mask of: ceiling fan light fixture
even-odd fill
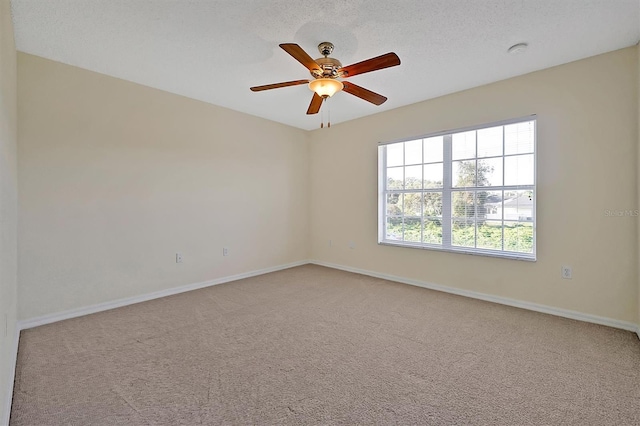
[[[338,80],[330,78],[318,78],[309,82],[309,89],[317,94],[323,98],[327,98],[332,96],[336,93],[342,90],[344,86],[342,82]]]

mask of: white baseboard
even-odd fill
[[[636,332],[640,339],[640,326],[633,323],[618,320],[544,305],[513,299],[467,290],[435,284],[418,280],[401,277],[352,267],[315,260],[311,260],[310,263],[318,265],[388,280],[444,292],[472,298],[496,303],[562,317],[581,321],[603,325],[625,330]]]
[[[9,425],[10,416],[12,404],[13,392],[15,377],[19,340],[20,330],[16,327],[15,331],[15,335],[13,341],[11,351],[11,359],[10,363],[11,367],[8,384],[9,388],[6,394],[6,399],[4,402],[4,416],[0,420],[0,425]]]
[[[623,321],[534,303],[436,284],[378,272],[315,260],[305,260],[220,278],[209,281],[172,288],[150,293],[65,311],[20,321],[17,325],[18,331],[35,327],[60,321],[159,298],[198,289],[299,266],[309,263],[411,285],[463,296],[548,314],[603,325],[635,332],[640,339],[640,325]]]
[[[194,290],[269,273],[291,268],[310,263],[306,260],[262,269],[225,277],[219,278],[213,280],[176,287],[145,294],[97,304],[85,307],[68,310],[34,318],[18,321],[18,329],[23,330],[60,321],[125,306],[147,301]]]

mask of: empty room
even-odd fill
[[[640,419],[640,5],[639,0],[408,0],[404,1],[38,0],[0,0],[0,425],[215,425],[220,424],[639,425]]]

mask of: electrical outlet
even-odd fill
[[[223,256],[229,256],[229,248],[227,247],[223,247],[223,251],[222,252]]]
[[[182,253],[176,253],[176,263],[181,263],[183,262],[183,258]]]
[[[332,247],[332,240],[328,240],[328,246],[331,247]]]
[[[572,279],[572,268],[569,266],[562,266],[561,275],[563,279]]]
[[[354,241],[349,241],[349,248],[351,249],[355,249],[356,245]]]

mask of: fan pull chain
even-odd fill
[[[320,112],[321,122],[320,128],[322,129],[324,126],[324,112],[321,104]],[[324,98],[323,101],[324,103]]]
[[[328,119],[328,126],[326,127],[330,128],[331,127],[330,116],[330,107],[331,106],[327,105]]]

